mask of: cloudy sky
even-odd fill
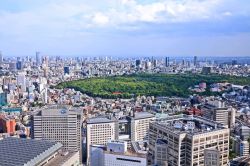
[[[52,55],[61,55],[70,56],[85,55],[98,56],[102,55],[121,56],[184,56],[188,55],[207,56],[250,56],[250,0],[0,0],[0,49],[5,56],[12,56],[33,55],[35,51],[39,51],[45,54]]]

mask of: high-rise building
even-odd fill
[[[176,115],[164,119],[160,119],[155,121],[150,124],[149,137],[149,152],[152,159],[153,163],[158,165],[185,166],[225,166],[228,164],[229,148],[229,129],[220,124],[210,120],[201,117],[189,115]],[[216,154],[211,159],[211,153]]]
[[[239,134],[241,140],[246,141],[250,138],[250,128],[247,126],[241,125],[238,130],[239,130],[238,134]]]
[[[115,136],[116,124],[115,120],[106,118],[96,117],[98,118],[92,118],[87,120],[87,142],[87,160],[89,160],[90,146],[91,145],[97,144],[102,145],[106,145],[109,139],[110,140],[115,140]]]
[[[41,59],[40,52],[36,52],[36,65],[39,66],[41,65]]]
[[[157,60],[155,59],[153,59],[152,64],[153,62],[153,66],[154,68],[157,67]]]
[[[165,66],[168,67],[169,67],[169,57],[166,57],[165,60]]]
[[[64,74],[69,74],[70,73],[70,69],[69,66],[65,66],[64,69]]]
[[[247,140],[243,140],[238,137],[239,138],[235,138],[234,143],[235,148],[234,151],[236,152],[237,156],[248,156],[249,154],[249,142]]]
[[[17,61],[16,66],[17,70],[22,70],[23,66],[23,65],[22,61]]]
[[[198,62],[197,61],[197,56],[194,56],[194,60],[193,63],[194,61],[194,66],[197,66]]]
[[[3,62],[3,56],[1,50],[0,52],[0,64],[4,63]]]
[[[236,109],[232,107],[231,106],[228,110],[229,111],[229,115],[228,118],[229,116],[228,122],[229,120],[229,126],[232,130],[235,126],[236,116]]]
[[[141,64],[141,60],[136,60],[136,67],[139,68],[140,68]]]
[[[81,137],[82,115],[82,111],[74,108],[60,105],[54,105],[56,106],[51,106],[43,108],[44,109],[38,110],[37,114],[33,116],[33,138],[36,139],[52,140],[63,144],[63,148],[68,151],[79,151],[80,156],[79,157],[80,161],[82,161],[82,144]]]
[[[156,117],[152,114],[145,112],[138,112],[140,113],[135,113],[131,118],[130,116],[131,126],[131,141],[139,141],[148,140],[148,133],[150,121],[151,123],[155,118]]]

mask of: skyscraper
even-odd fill
[[[64,69],[64,74],[69,74],[70,73],[70,69],[69,66],[65,66]]]
[[[198,65],[197,64],[197,56],[194,56],[194,66]]]
[[[33,137],[34,139],[38,139],[51,140],[59,142],[63,144],[63,148],[68,151],[79,151],[80,157],[79,155],[79,160],[82,161],[82,145],[81,132],[82,118],[82,114],[81,110],[76,109],[69,107],[57,105],[55,105],[38,110],[37,114],[33,116]]]
[[[140,67],[141,63],[141,60],[136,60],[136,67]]]
[[[165,60],[165,66],[168,67],[169,67],[169,57],[166,57]]]
[[[3,56],[0,50],[0,64],[3,63]]]
[[[40,52],[36,52],[36,64],[38,67],[41,63],[41,59]]]
[[[20,61],[17,61],[16,66],[17,71],[18,70],[22,70],[23,66],[23,65],[22,61],[18,60]]]

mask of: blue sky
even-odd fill
[[[82,55],[97,56],[101,55],[122,56],[184,56],[188,55],[207,56],[250,56],[250,4],[249,0],[90,0],[0,0],[0,49],[4,55],[9,56],[13,55],[17,56],[34,55],[36,50],[48,55],[56,55],[73,56]]]

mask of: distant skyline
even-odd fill
[[[48,55],[77,56],[83,55],[86,56],[118,56],[122,57],[127,56],[131,57],[136,56],[191,56],[195,55],[200,56],[250,56],[250,4],[248,0],[101,0],[69,0],[2,0],[0,3],[0,50],[4,56],[16,56],[35,55],[35,51],[39,51],[43,54]]]

